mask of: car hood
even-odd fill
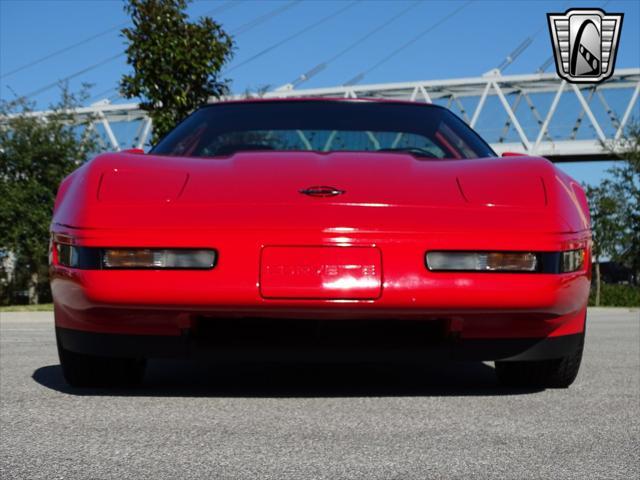
[[[188,158],[122,153],[100,155],[79,169],[62,184],[53,222],[77,228],[310,228],[334,226],[350,227],[366,230],[428,230],[499,229],[558,232],[583,230],[588,221],[575,211],[579,204],[569,178],[560,174],[551,163],[542,158],[522,157],[453,160],[425,160],[406,154],[357,152],[331,153],[294,152],[248,152],[222,158]],[[310,196],[300,191],[319,186],[336,188],[341,194],[322,197]]]

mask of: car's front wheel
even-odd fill
[[[63,375],[68,384],[74,387],[134,386],[140,384],[143,379],[146,363],[143,359],[105,357],[78,353],[65,349],[62,345],[59,338],[57,340],[58,352]]]
[[[583,335],[578,349],[569,355],[557,359],[537,361],[495,361],[495,370],[499,381],[502,385],[516,387],[567,388],[573,383],[577,376],[580,366],[583,353],[584,339]]]

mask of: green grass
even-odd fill
[[[18,305],[0,306],[0,312],[28,312],[49,311],[53,311],[53,303],[46,303],[48,304],[26,305]]]

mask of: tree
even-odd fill
[[[619,162],[607,171],[609,177],[602,181],[598,187],[588,186],[584,188],[590,204],[594,242],[594,269],[596,285],[596,306],[600,302],[600,273],[599,264],[602,257],[607,257],[626,266],[632,270],[636,283],[640,277],[640,123],[631,122],[624,135],[617,141],[603,145]]]
[[[637,283],[640,278],[640,122],[631,122],[624,135],[611,146],[612,150],[619,152],[617,157],[623,160],[610,169],[613,180],[624,201],[621,207],[621,216],[622,220],[621,227],[623,231],[622,252],[618,260],[633,271]]]
[[[122,76],[121,91],[126,98],[141,98],[141,107],[148,112],[153,122],[153,133],[152,142],[156,142],[192,111],[212,97],[218,98],[228,93],[228,82],[220,78],[220,70],[231,59],[233,52],[233,40],[218,23],[208,17],[201,18],[195,23],[189,22],[185,10],[190,0],[128,0],[124,10],[132,17],[133,27],[123,29],[122,33],[127,40],[127,63],[133,67],[133,74]]]
[[[623,242],[623,235],[619,225],[623,222],[622,215],[624,201],[620,190],[612,180],[606,179],[598,186],[585,186],[585,192],[589,201],[592,225],[593,243],[593,256],[595,284],[595,305],[600,306],[601,281],[600,270],[600,263],[603,257],[616,258],[620,255],[621,246]]]
[[[51,107],[51,113],[45,118],[32,115],[34,105],[23,98],[10,101],[0,101],[0,233],[0,257],[13,257],[16,275],[13,281],[13,289],[28,289],[29,303],[38,303],[40,287],[47,283],[49,227],[56,192],[60,181],[86,159],[97,147],[94,135],[80,135],[78,126],[72,126],[69,110],[78,107],[85,98],[86,87],[79,96],[71,95],[64,86],[60,102]],[[5,285],[0,294],[0,302],[9,303],[11,285]]]

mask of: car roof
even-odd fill
[[[307,101],[310,102],[328,102],[351,103],[369,103],[402,104],[426,106],[445,108],[438,105],[426,102],[419,102],[408,100],[373,97],[354,98],[336,97],[313,97],[294,96],[290,97],[268,97],[270,98],[258,97],[236,98],[210,101],[202,107],[226,104],[259,103],[274,103],[279,102],[283,103]]]

